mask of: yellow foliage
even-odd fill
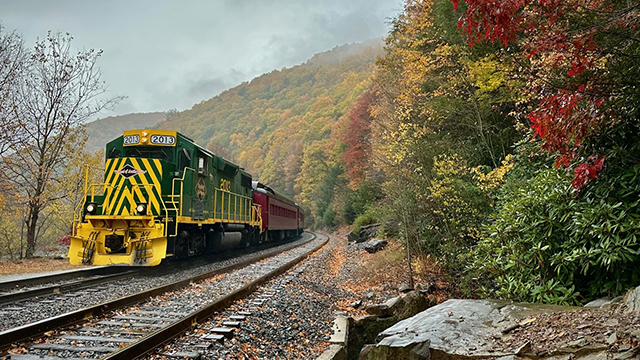
[[[504,177],[508,171],[512,169],[515,165],[512,157],[509,153],[502,162],[500,166],[485,174],[481,171],[481,167],[477,167],[472,169],[474,176],[478,181],[478,186],[484,191],[489,191],[497,188],[504,182]]]

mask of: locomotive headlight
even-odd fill
[[[147,211],[147,204],[143,203],[139,203],[136,208],[136,213],[137,211],[138,215],[146,215]]]
[[[95,215],[97,208],[97,207],[96,203],[89,203],[86,207],[86,209],[87,213],[91,215]]]

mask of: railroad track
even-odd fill
[[[74,358],[131,359],[139,357],[187,330],[228,306],[234,301],[251,293],[261,284],[282,273],[325,244],[328,238],[321,236],[303,243],[292,249],[281,249],[208,273],[98,305],[0,333],[0,348],[6,349],[13,344],[11,358],[20,360]],[[220,341],[234,330],[227,327],[222,327],[210,335],[210,341]],[[19,345],[19,342],[29,338],[33,340],[27,345]],[[247,315],[239,313],[234,320],[240,320]],[[45,334],[44,338],[34,338],[37,334]],[[72,329],[68,327],[76,324],[81,324]]]
[[[4,293],[0,294],[0,305],[4,305],[39,297],[54,295],[59,295],[73,291],[76,291],[89,288],[94,286],[129,277],[137,273],[137,270],[128,270],[130,271],[117,272],[112,274],[98,275],[90,278],[70,282],[62,283],[42,287],[21,289],[16,291]]]
[[[104,301],[109,298],[119,297],[134,293],[143,289],[157,286],[164,283],[156,279],[171,278],[165,282],[174,282],[177,274],[208,272],[212,266],[220,267],[225,263],[229,263],[276,246],[283,246],[286,242],[264,244],[260,246],[190,259],[174,260],[153,268],[137,268],[117,266],[113,267],[100,267],[71,271],[45,276],[38,276],[7,282],[0,282],[0,297],[0,331],[26,324],[46,317],[50,317]],[[105,296],[105,292],[114,289],[115,296]],[[127,278],[133,279],[130,283],[125,283]],[[40,285],[47,282],[56,282],[48,285]],[[99,298],[92,303],[91,298]],[[147,285],[153,282],[157,285]],[[80,280],[68,281],[79,278]],[[125,284],[128,289],[124,290]]]
[[[102,266],[98,267],[86,268],[75,270],[71,270],[48,275],[30,277],[0,282],[0,292],[5,293],[32,287],[43,284],[60,283],[80,278],[98,277],[117,274],[123,272],[130,271],[131,268],[125,267],[113,267]]]

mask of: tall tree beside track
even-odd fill
[[[516,71],[517,65],[504,58],[496,48],[486,44],[472,48],[468,46],[456,28],[458,15],[452,11],[453,6],[450,2],[441,0],[406,0],[405,11],[394,20],[393,29],[386,40],[387,54],[378,60],[373,85],[378,100],[372,107],[373,123],[372,134],[374,165],[385,174],[382,188],[386,196],[387,213],[400,225],[401,234],[411,246],[446,260],[457,267],[456,254],[465,251],[478,240],[478,228],[490,212],[491,196],[486,179],[495,177],[491,170],[501,167],[513,144],[520,136],[514,127],[518,119],[511,115],[520,99],[522,85],[517,76],[507,75]]]
[[[17,120],[17,109],[13,106],[16,93],[16,83],[23,74],[26,62],[28,58],[28,51],[25,49],[23,39],[15,32],[7,33],[0,23],[0,155],[5,153],[8,148],[20,138],[16,124]]]
[[[531,107],[519,109],[519,116],[530,122],[533,139],[521,142],[517,153],[514,171],[508,176],[491,222],[484,230],[485,235],[473,252],[470,269],[483,283],[483,292],[488,295],[523,301],[538,301],[562,303],[577,303],[604,296],[614,297],[639,284],[640,248],[637,238],[640,215],[640,121],[638,104],[640,100],[640,3],[636,1],[606,0],[601,1],[511,0],[500,1],[470,0],[452,1],[461,12],[459,25],[469,44],[475,47],[494,43],[521,65],[519,73],[525,80]]]
[[[106,107],[113,105],[119,99],[101,100],[97,98],[106,91],[105,83],[100,80],[100,72],[95,63],[103,52],[92,49],[75,53],[71,51],[72,37],[68,34],[53,34],[49,32],[44,40],[37,40],[11,89],[13,96],[2,106],[12,108],[16,115],[14,125],[21,136],[21,141],[12,143],[2,158],[1,173],[18,191],[26,203],[24,222],[26,229],[26,244],[25,257],[32,257],[36,248],[39,221],[42,211],[51,202],[60,196],[48,191],[52,184],[64,182],[64,168],[73,155],[81,150],[86,139],[83,125],[85,121]]]

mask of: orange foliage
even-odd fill
[[[341,139],[346,143],[347,147],[342,156],[346,164],[347,170],[350,180],[349,187],[355,190],[358,186],[365,176],[365,172],[368,167],[372,149],[371,144],[371,127],[372,117],[369,109],[375,100],[373,93],[367,92],[360,97],[356,104],[348,114],[349,122],[348,129]]]

